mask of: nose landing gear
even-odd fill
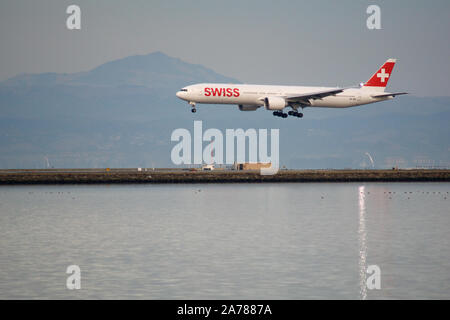
[[[196,111],[197,111],[195,106],[196,106],[195,102],[189,102],[189,104],[190,104],[192,108],[191,111],[192,113],[196,113]]]

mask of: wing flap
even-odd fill
[[[286,101],[291,102],[302,102],[307,101],[310,99],[319,99],[323,98],[327,96],[334,95],[340,93],[344,91],[344,88],[337,88],[335,89],[319,91],[308,93],[297,95],[287,96],[285,97]]]

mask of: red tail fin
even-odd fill
[[[364,87],[370,87],[376,90],[377,91],[384,91],[385,88],[392,73],[396,60],[397,59],[388,59],[372,76],[364,85]]]

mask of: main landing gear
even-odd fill
[[[280,111],[274,111],[272,115],[284,118],[287,118],[289,114],[291,116],[297,116],[295,117],[302,118],[304,114],[296,111],[289,111],[287,114]]]
[[[295,111],[290,111],[289,110],[288,115],[293,116],[297,116],[295,117],[301,118],[303,117],[303,113]]]
[[[273,115],[276,116],[284,118],[287,118],[288,115],[287,114],[280,111],[275,111],[274,110]]]

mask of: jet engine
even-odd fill
[[[257,110],[260,106],[250,105],[238,105],[239,110],[242,111],[253,111]]]
[[[268,110],[280,110],[284,109],[287,105],[286,101],[284,98],[278,97],[266,97],[264,100],[265,108]]]

